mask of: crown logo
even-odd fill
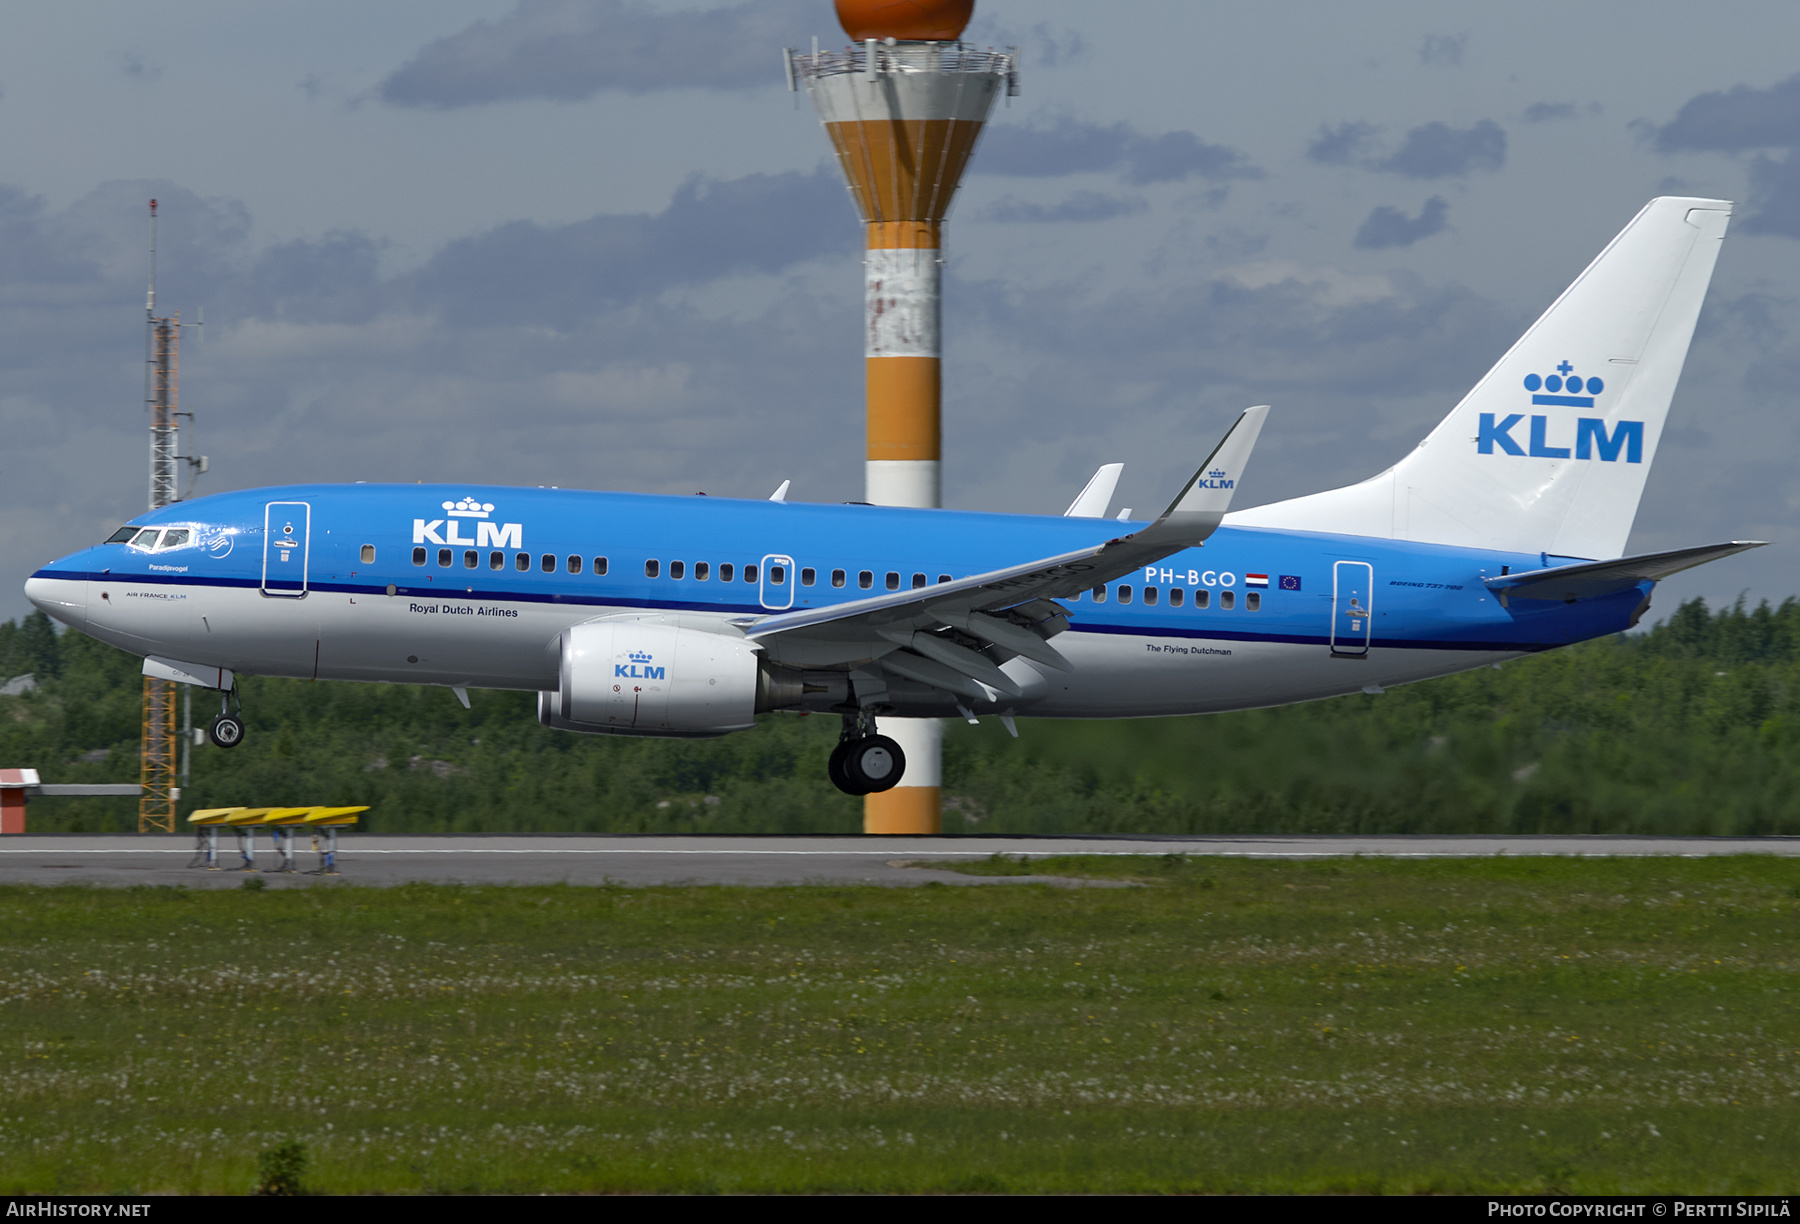
[[[485,519],[495,507],[492,503],[484,503],[473,497],[465,497],[458,502],[444,501],[441,506],[452,517],[474,518]]]
[[[1604,390],[1604,381],[1597,376],[1583,377],[1572,373],[1574,367],[1565,359],[1555,368],[1557,372],[1541,377],[1535,373],[1528,374],[1523,381],[1524,388],[1532,393],[1532,404],[1537,405],[1580,407],[1592,408],[1595,402],[1594,398]]]
[[[633,651],[629,653],[628,657],[632,663],[648,663],[652,661],[653,656],[650,652],[637,651]]]
[[[1207,473],[1210,478],[1219,479],[1225,478],[1227,474],[1225,470],[1221,469],[1213,469]]]

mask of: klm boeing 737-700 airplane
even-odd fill
[[[745,729],[764,711],[836,712],[845,728],[828,770],[852,794],[892,788],[906,768],[899,746],[876,730],[879,717],[1136,717],[1193,714],[1304,701],[1435,677],[1626,629],[1639,621],[1659,578],[1756,545],[1735,541],[1652,555],[1622,556],[1730,215],[1726,201],[1664,197],[1650,202],[1423,442],[1392,468],[1356,486],[1226,513],[1268,409],[1249,408],[1157,519],[1124,523],[1103,517],[1110,484],[1058,517],[476,486],[308,485],[227,493],[176,504],[139,516],[104,542],[43,567],[26,584],[31,601],[69,626],[145,658],[144,673],[222,692],[213,741],[230,747],[245,734],[233,697],[238,674],[432,684],[537,691],[542,723],[577,733],[693,737]]]

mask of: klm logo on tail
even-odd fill
[[[1555,440],[1573,445],[1552,445],[1553,420],[1549,415],[1531,414],[1523,448],[1512,433],[1525,419],[1525,413],[1506,414],[1480,413],[1476,442],[1479,455],[1499,453],[1522,457],[1593,460],[1638,464],[1643,461],[1644,422],[1619,420],[1609,434],[1605,419],[1580,417],[1575,420],[1572,440],[1564,417],[1554,421]],[[1523,381],[1533,406],[1595,408],[1597,397],[1605,390],[1604,380],[1596,376],[1584,377],[1573,373],[1574,367],[1564,359],[1550,375],[1528,374]]]

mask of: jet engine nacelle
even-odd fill
[[[644,620],[619,620],[576,625],[562,634],[559,685],[554,702],[543,702],[555,716],[543,721],[572,730],[655,735],[719,734],[753,726],[761,688],[767,688],[755,647],[735,634]]]

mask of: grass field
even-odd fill
[[[1758,859],[1253,862],[1203,859],[1038,861],[1030,871],[1131,880],[1133,887],[1060,888],[999,882],[970,888],[453,888],[190,891],[53,888],[0,891],[0,1191],[247,1192],[262,1152],[297,1139],[310,1156],[305,1183],[325,1191],[1361,1191],[1790,1192],[1800,1189],[1800,863]],[[967,868],[994,875],[1022,870],[1003,860]]]

